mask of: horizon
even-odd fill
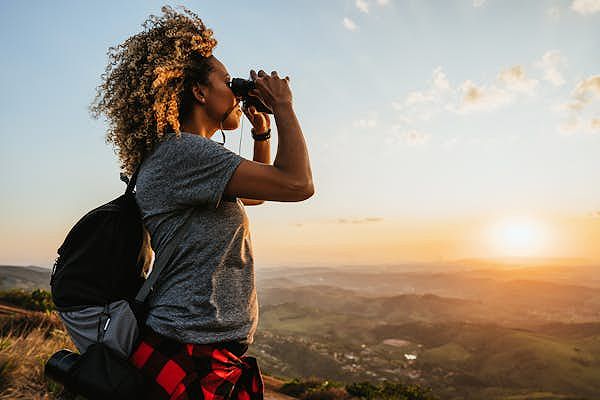
[[[256,270],[270,270],[286,268],[297,269],[338,269],[342,268],[354,271],[363,267],[385,269],[389,272],[394,269],[405,272],[440,272],[438,267],[446,267],[445,271],[449,272],[466,271],[515,271],[521,269],[525,270],[551,268],[595,268],[600,267],[600,263],[592,260],[580,258],[558,258],[514,257],[499,257],[497,258],[471,258],[440,261],[414,262],[408,261],[393,263],[376,263],[366,264],[358,263],[354,264],[338,263],[328,264],[302,263],[287,265],[263,264],[255,265]],[[0,267],[12,267],[39,268],[52,271],[53,265],[14,264],[0,263]]]
[[[457,260],[502,258],[584,260],[591,266],[600,263],[600,117],[600,2],[575,0],[530,2],[479,0],[405,2],[392,0],[338,0],[326,3],[310,2],[280,6],[271,1],[232,4],[185,2],[212,29],[218,42],[215,53],[234,77],[247,77],[250,69],[275,70],[290,77],[295,109],[307,142],[317,192],[309,200],[297,203],[269,202],[259,206],[247,206],[256,266],[357,265],[389,265],[407,263],[452,263]],[[95,4],[0,3],[0,34],[9,39],[1,43],[0,80],[4,93],[0,109],[1,161],[0,185],[7,193],[0,200],[0,264],[52,266],[56,251],[73,225],[88,211],[118,196],[124,190],[114,150],[104,142],[106,121],[92,119],[87,110],[107,61],[106,51],[140,30],[143,21],[169,1],[139,1]],[[252,158],[249,120],[239,129],[227,133],[226,147],[246,158]],[[272,118],[271,160],[277,149],[276,127]]]

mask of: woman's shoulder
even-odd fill
[[[148,157],[142,162],[142,170],[159,168],[161,170],[177,169],[195,167],[203,168],[214,166],[223,162],[231,162],[231,160],[241,158],[237,154],[211,139],[195,134],[184,132],[177,134],[173,132],[168,132],[163,138],[154,148]]]
[[[171,132],[166,134],[163,140],[159,144],[156,150],[167,151],[177,149],[178,152],[191,152],[189,151],[197,152],[201,151],[210,152],[217,152],[225,150],[220,144],[212,140],[199,135],[185,132],[181,132],[178,134]]]

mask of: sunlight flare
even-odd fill
[[[531,256],[540,255],[543,251],[547,242],[547,228],[539,221],[533,218],[527,217],[509,217],[497,221],[489,227],[488,235],[492,251],[497,256]]]

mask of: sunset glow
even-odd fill
[[[540,222],[532,218],[526,217],[509,217],[498,221],[490,227],[489,238],[494,256],[540,256],[546,248],[548,236],[547,228]]]
[[[231,7],[218,2],[189,2],[218,39],[215,54],[233,77],[248,78],[251,69],[289,75],[295,109],[309,153],[316,194],[299,203],[269,201],[247,208],[256,267],[273,266],[396,264],[418,262],[447,263],[465,259],[507,257],[557,259],[577,263],[600,263],[600,91],[599,12],[595,1],[545,2],[514,2],[514,6],[498,1],[418,2],[350,0],[346,2],[295,2],[282,8],[266,2],[266,23],[253,23],[263,10],[254,3],[238,2],[235,8],[240,20],[231,21]],[[65,235],[83,214],[123,193],[115,149],[104,140],[109,127],[105,121],[92,119],[88,108],[105,67],[107,49],[128,38],[148,15],[159,13],[162,2],[128,2],[127,11],[117,12],[103,4],[38,2],[34,8],[27,2],[0,2],[0,32],[9,40],[2,44],[1,78],[5,103],[1,108],[0,185],[8,193],[0,199],[0,264],[52,266]],[[226,148],[251,161],[255,153],[250,121],[244,117],[238,130],[224,131]],[[275,118],[271,116],[271,161],[276,159],[280,133]],[[250,28],[255,38],[269,38],[269,46],[251,45],[240,39]],[[31,118],[30,98],[45,106],[35,108],[36,118]],[[212,139],[223,142],[220,131]]]

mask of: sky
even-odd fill
[[[164,4],[182,4],[199,14],[219,42],[214,52],[234,77],[249,78],[249,69],[273,71],[290,76],[295,109],[308,145],[316,193],[309,200],[297,203],[270,202],[245,208],[250,220],[256,266],[360,265],[450,261],[467,258],[532,257],[576,259],[577,263],[600,263],[600,0],[555,0],[521,1],[501,0],[402,1],[398,0],[262,1],[192,1],[176,3],[150,2],[0,1],[0,141],[0,264],[50,266],[68,230],[87,211],[118,196],[124,189],[113,148],[105,143],[106,121],[93,119],[88,111],[107,61],[106,51],[141,30],[141,23]],[[227,132],[226,147],[251,160],[250,124],[246,119],[240,129]],[[271,147],[274,160],[278,139],[274,128]]]

